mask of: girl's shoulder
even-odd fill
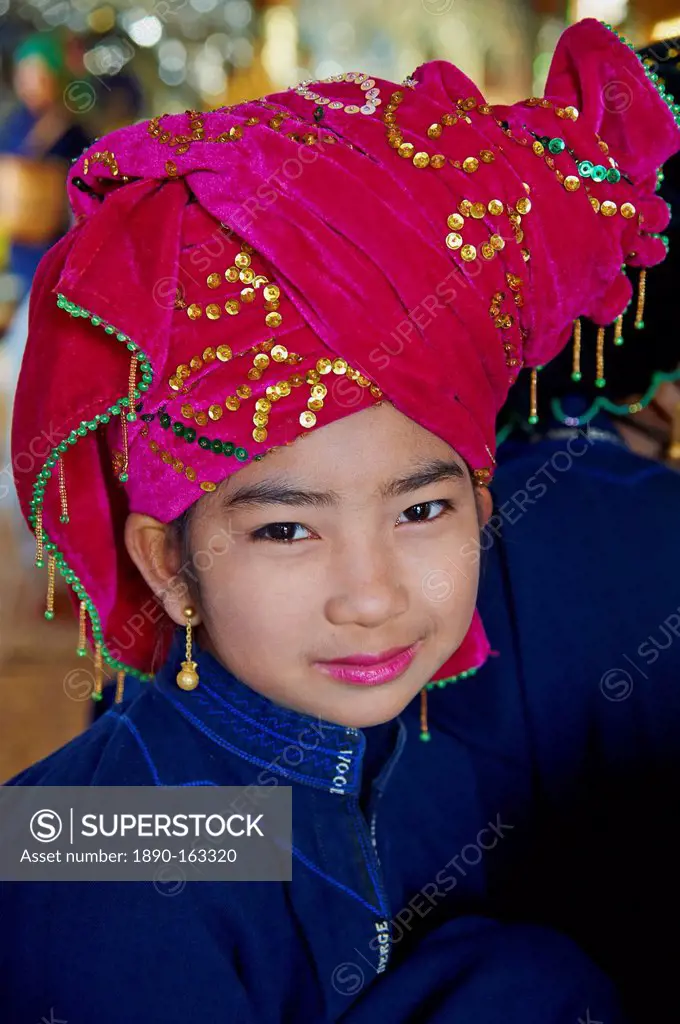
[[[81,733],[48,755],[8,779],[3,785],[8,786],[126,785],[154,785],[154,779],[137,737],[133,721],[127,717],[129,709],[124,705],[122,709],[112,709],[95,721]]]
[[[126,699],[119,705],[114,704],[80,734],[47,756],[9,779],[4,785],[33,786],[130,786],[241,785],[252,781],[252,762],[240,757],[209,730],[184,714],[151,681],[126,689]]]

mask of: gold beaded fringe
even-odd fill
[[[77,653],[80,657],[86,654],[86,644],[87,640],[86,633],[86,624],[87,610],[85,601],[81,600],[79,606],[79,629]]]
[[[41,566],[43,563],[44,552],[43,545],[42,509],[41,506],[36,509],[35,535],[36,539],[36,553],[35,562],[36,566]]]
[[[128,385],[128,407],[121,406],[121,422],[123,446],[123,458],[122,467],[119,476],[124,482],[127,478],[129,463],[128,432],[128,415],[134,415],[134,407],[137,365],[137,355],[132,355],[130,363]]]
[[[604,356],[605,326],[600,326],[597,333],[596,354],[596,384],[601,386],[604,382]]]
[[[645,326],[643,321],[645,303],[646,287],[646,278],[647,272],[644,267],[640,273],[638,285],[638,297],[635,321],[635,328],[641,329]]]
[[[538,413],[537,395],[538,375],[538,371],[535,367],[531,372],[530,387],[530,422],[536,422]]]
[[[96,700],[102,693],[104,671],[103,670],[102,647],[100,643],[96,643],[95,648],[94,667],[95,673],[93,697],[94,695]]]
[[[48,580],[45,617],[51,620],[54,616],[54,598],[55,586],[56,560],[54,554],[50,553],[48,556]]]
[[[572,375],[576,380],[580,379],[581,373],[581,350],[582,328],[580,317],[574,321],[573,334],[573,346],[572,369]]]
[[[121,703],[123,699],[123,695],[125,678],[125,670],[119,670],[116,674],[116,682],[115,703]]]
[[[427,690],[425,686],[421,690],[420,724],[420,733],[421,739],[429,738],[427,711]]]
[[[58,457],[58,482],[60,498],[60,521],[63,523],[69,523],[69,515],[64,464],[63,456]]]

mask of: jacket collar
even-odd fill
[[[165,663],[154,679],[154,685],[175,707],[180,713],[215,743],[263,769],[255,773],[254,784],[268,784],[264,779],[272,772],[285,778],[334,793],[358,796],[361,788],[362,764],[367,739],[361,730],[336,724],[283,707],[249,687],[229,671],[210,653],[194,645],[194,654],[200,681],[195,690],[185,692],[177,686],[176,675],[184,658],[184,631],[178,627]],[[403,745],[405,728],[400,720],[398,748]]]

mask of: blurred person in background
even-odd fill
[[[66,103],[64,92],[69,80],[63,43],[55,32],[33,34],[19,45],[13,56],[13,86],[17,102],[0,128],[0,232],[10,237],[9,270],[19,278],[19,298],[28,291],[40,257],[68,227],[68,213],[64,198],[64,184],[69,166],[91,140]]]
[[[64,91],[69,78],[64,48],[55,33],[39,33],[24,41],[15,52],[14,86],[18,103],[0,129],[0,189],[5,189],[5,205],[12,205],[14,226],[6,225],[20,239],[29,231],[33,241],[12,241],[10,270],[20,279],[20,294],[26,290],[14,313],[0,347],[0,385],[4,399],[5,446],[0,451],[3,466],[9,466],[9,436],[14,393],[27,336],[30,298],[29,285],[41,257],[55,240],[55,226],[66,231],[69,213],[63,189],[68,167],[91,141],[82,125],[69,114]],[[33,580],[34,545],[20,513],[10,474],[6,473],[2,508],[9,516],[14,539],[0,573],[0,581],[13,595],[11,606],[6,608],[2,655],[5,659],[15,654],[25,641],[25,631],[16,620],[43,614]],[[135,74],[125,72],[96,79],[93,123],[101,135],[133,123],[141,117],[144,101],[142,87]],[[57,615],[73,616],[61,583],[57,581]],[[39,204],[49,203],[48,211]]]
[[[15,388],[27,336],[30,286],[41,257],[69,227],[70,212],[65,197],[65,181],[70,165],[89,143],[91,138],[69,108],[65,91],[71,77],[66,55],[66,45],[55,31],[36,33],[24,40],[14,51],[12,80],[15,102],[0,126],[0,233],[5,240],[7,254],[2,286],[12,295],[0,331],[5,331],[0,346],[0,390],[3,407],[0,455],[4,469],[10,466],[9,430]],[[4,609],[5,627],[2,645],[2,657],[9,657],[23,633],[11,627],[16,614],[28,615],[39,610],[32,584],[30,540],[20,516],[10,472],[4,472],[3,511],[8,515],[13,537],[0,572],[3,589],[15,595]]]
[[[143,88],[137,76],[127,70],[114,75],[103,76],[97,83],[97,98],[96,113],[97,131],[101,136],[121,128],[135,123],[143,116],[145,102]]]

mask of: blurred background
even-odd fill
[[[70,163],[93,140],[111,130],[158,113],[219,107],[349,70],[366,70],[399,82],[425,60],[444,57],[460,66],[481,88],[490,102],[509,101],[541,92],[556,40],[566,24],[591,15],[620,28],[635,45],[680,35],[680,0],[284,0],[108,0],[0,0],[0,469],[0,781],[54,750],[86,726],[92,716],[92,675],[75,655],[76,623],[65,593],[57,593],[55,620],[47,623],[44,616],[45,573],[33,568],[34,545],[18,514],[11,484],[9,429],[13,394],[26,336],[27,296],[36,265],[44,252],[69,226],[63,183]]]

